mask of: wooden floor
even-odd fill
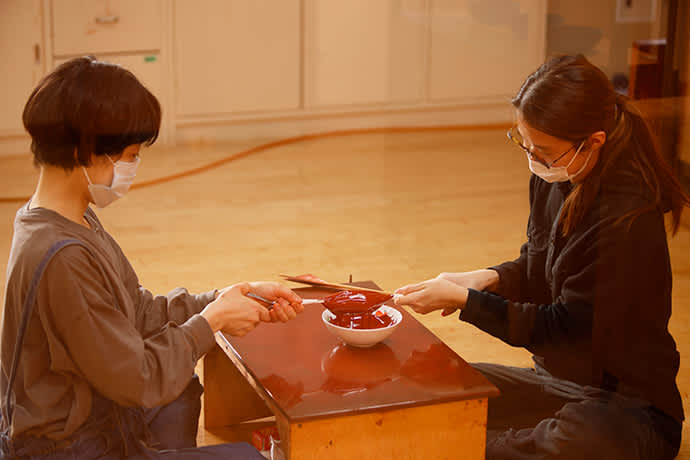
[[[504,130],[449,131],[364,134],[321,138],[270,149],[198,174],[131,191],[126,198],[97,213],[129,257],[145,286],[159,294],[181,285],[195,292],[246,280],[279,280],[278,274],[310,272],[333,281],[373,279],[386,289],[435,276],[442,271],[463,271],[487,266],[516,257],[523,241],[528,212],[527,189],[529,172],[523,154],[506,141]],[[506,345],[453,318],[432,314],[418,318],[467,361],[488,361],[529,366],[529,353]],[[681,369],[678,379],[686,408],[690,383],[690,229],[684,228],[670,242],[674,276],[674,312],[670,324],[681,354]],[[169,149],[154,147],[144,151],[139,180],[144,181],[204,165],[254,144],[202,146]],[[1,196],[30,195],[36,176],[28,156],[0,158]],[[19,203],[0,203],[0,263],[4,272],[12,231],[12,220]],[[686,428],[684,445],[678,458],[690,459],[690,438]],[[216,435],[200,430],[201,443],[215,443]]]

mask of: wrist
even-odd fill
[[[441,316],[447,316],[451,314],[457,310],[463,310],[466,304],[469,292],[468,289],[462,286],[456,285],[455,291],[451,297],[449,302],[449,305],[442,309]]]
[[[456,307],[462,310],[465,306],[466,305],[469,292],[468,288],[467,288],[463,286],[458,286],[458,291],[456,297]]]
[[[213,333],[215,333],[222,329],[221,321],[218,314],[216,314],[214,310],[207,307],[200,314],[200,316],[204,317],[208,323]],[[208,305],[211,306],[213,302]]]

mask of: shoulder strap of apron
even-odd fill
[[[23,304],[22,315],[16,338],[13,357],[10,370],[5,398],[5,403],[2,416],[5,424],[6,436],[10,435],[9,434],[13,412],[12,401],[11,396],[19,362],[22,351],[25,334],[33,309],[39,283],[42,276],[48,264],[56,253],[65,247],[71,245],[80,245],[88,249],[84,243],[76,239],[66,239],[54,243],[44,256],[34,272],[29,288],[28,292]]]

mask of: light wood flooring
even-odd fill
[[[432,277],[443,271],[461,271],[484,267],[516,257],[523,241],[528,211],[527,190],[529,173],[523,154],[506,140],[503,129],[358,134],[320,138],[270,149],[195,175],[132,190],[127,197],[98,213],[104,224],[122,246],[140,276],[143,285],[160,294],[180,285],[197,292],[246,280],[279,280],[278,274],[310,272],[332,281],[373,279],[385,290]],[[442,318],[438,313],[417,317],[467,361],[491,361],[524,366],[531,364],[527,351],[513,348],[457,320],[455,316]],[[687,409],[690,386],[690,230],[685,226],[670,242],[674,276],[674,310],[670,326],[681,354],[681,368],[678,380]],[[146,181],[207,164],[257,143],[248,142],[235,145],[202,145],[173,148],[153,147],[144,151],[138,181]],[[0,158],[0,196],[23,196],[31,194],[36,175],[28,155]],[[20,203],[0,203],[0,268],[4,269],[9,251],[13,217]],[[690,459],[690,433],[685,429],[686,439],[679,458]],[[216,435],[200,430],[201,443],[216,442]]]

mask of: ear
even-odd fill
[[[587,143],[588,147],[592,149],[597,150],[602,147],[605,143],[607,137],[605,131],[597,131],[589,136]]]

